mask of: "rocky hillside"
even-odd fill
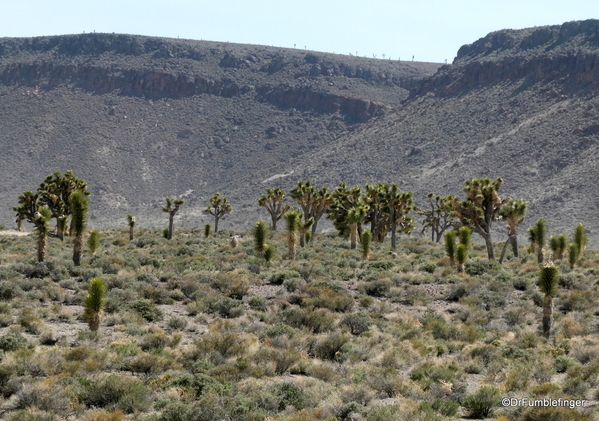
[[[413,190],[422,205],[427,192],[460,194],[466,177],[504,177],[503,195],[527,200],[531,205],[526,227],[540,217],[547,219],[550,233],[570,232],[578,221],[588,226],[591,243],[599,246],[597,195],[599,115],[598,83],[599,20],[513,31],[501,30],[460,48],[452,65],[395,62],[265,47],[94,34],[38,39],[3,40],[0,49],[0,106],[2,166],[2,224],[12,223],[10,208],[19,192],[33,188],[50,171],[71,168],[92,184],[95,224],[124,225],[124,214],[135,211],[148,226],[162,223],[161,202],[166,195],[184,196],[189,200],[178,223],[194,227],[209,221],[201,212],[209,195],[218,190],[232,199],[234,210],[225,226],[242,227],[263,216],[254,201],[268,187],[292,188],[299,180],[310,178],[318,185],[334,186],[340,181],[356,184],[399,181],[403,189]]]
[[[599,192],[595,181],[599,176],[599,100],[597,96],[599,77],[599,21],[585,21],[519,31],[505,30],[492,33],[470,45],[461,47],[453,64],[441,67],[437,73],[412,90],[410,97],[399,109],[365,125],[337,142],[324,146],[309,160],[298,158],[291,167],[300,177],[317,179],[319,184],[333,185],[342,180],[357,184],[379,181],[400,181],[402,188],[415,191],[423,204],[427,192],[432,191],[442,194],[460,194],[465,178],[503,176],[503,195],[527,200],[531,205],[524,228],[532,225],[537,218],[546,218],[551,235],[562,231],[571,234],[576,223],[581,222],[590,229],[589,238],[595,247],[599,245],[599,210],[596,199]],[[503,239],[505,229],[501,223],[496,239]]]
[[[35,189],[47,173],[71,169],[91,185],[95,223],[101,226],[118,226],[126,212],[137,213],[142,225],[157,225],[162,219],[160,208],[165,196],[184,196],[189,200],[182,217],[190,224],[197,224],[207,197],[227,184],[243,183],[256,179],[258,173],[285,172],[290,158],[305,156],[374,118],[384,116],[408,97],[409,90],[438,69],[438,64],[387,61],[270,47],[104,34],[86,34],[66,36],[0,40],[0,153],[2,157],[0,197],[0,224],[13,225],[12,208],[20,191]],[[231,198],[236,210],[253,205],[255,198],[244,193]],[[239,217],[231,221],[239,225],[245,221]]]

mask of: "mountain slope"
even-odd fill
[[[126,212],[136,213],[142,226],[162,223],[160,208],[165,196],[186,196],[190,203],[180,212],[190,218],[189,224],[197,224],[207,197],[227,183],[252,179],[267,166],[283,173],[290,159],[327,144],[375,117],[384,115],[408,96],[409,92],[424,76],[432,75],[439,65],[426,63],[404,63],[269,47],[104,34],[84,34],[67,36],[0,40],[0,153],[2,157],[0,199],[5,204],[0,210],[0,224],[13,225],[12,207],[21,191],[35,188],[48,173],[70,169],[89,183],[92,193],[92,218],[99,226],[119,226]],[[247,205],[256,199],[244,195],[234,198],[233,206]]]

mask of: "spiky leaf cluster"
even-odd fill
[[[91,331],[98,331],[100,320],[100,314],[105,305],[105,301],[106,287],[104,279],[100,278],[94,278],[89,281],[88,292],[83,302],[84,310],[83,316],[85,321],[87,321]]]
[[[551,263],[550,263],[543,266],[540,271],[539,276],[539,288],[540,292],[546,295],[553,297],[557,296],[558,288],[558,268]]]
[[[285,197],[284,191],[279,187],[274,189],[266,188],[266,194],[262,195],[258,201],[259,206],[263,207],[270,213],[272,224],[271,229],[276,232],[277,223],[290,208],[289,204],[283,204]]]

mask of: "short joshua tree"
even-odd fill
[[[86,195],[81,191],[75,191],[70,197],[71,210],[72,216],[72,226],[74,237],[73,261],[76,267],[81,264],[81,258],[83,246],[83,237],[85,232],[87,221],[89,201]]]
[[[214,228],[214,232],[217,233],[219,220],[225,216],[226,214],[231,212],[232,208],[230,203],[228,199],[217,192],[213,196],[209,198],[209,206],[203,212],[211,215],[215,217]]]
[[[364,260],[368,260],[370,255],[372,240],[373,236],[371,230],[367,229],[362,233],[361,238],[361,249],[362,259]]]
[[[100,323],[100,316],[105,304],[105,298],[106,288],[104,279],[100,278],[95,278],[90,280],[88,289],[88,293],[85,298],[83,303],[84,309],[83,317],[88,324],[91,331],[98,331]]]
[[[129,228],[129,237],[130,241],[132,241],[134,236],[134,228],[136,224],[136,220],[134,216],[130,214],[127,215],[127,220]]]
[[[288,246],[288,256],[289,260],[295,260],[296,252],[296,248],[298,237],[298,230],[301,222],[302,213],[296,210],[288,211],[284,216],[286,221],[286,225]]]
[[[166,206],[163,206],[162,210],[169,214],[169,223],[167,235],[166,239],[172,239],[173,233],[173,229],[174,217],[179,210],[180,206],[184,204],[184,200],[178,199],[173,200],[167,196],[166,201]]]
[[[544,294],[543,307],[543,316],[542,323],[543,335],[547,338],[549,338],[552,324],[553,298],[557,295],[558,289],[558,282],[559,278],[558,273],[558,268],[550,262],[542,267],[539,276],[539,286],[540,292]]]
[[[91,230],[89,234],[88,240],[87,242],[89,251],[92,256],[96,253],[99,247],[99,231],[97,230]]]
[[[258,256],[263,257],[265,253],[267,246],[266,241],[268,234],[268,228],[265,222],[260,221],[255,224],[253,231],[254,239],[255,246],[254,244],[254,250]]]

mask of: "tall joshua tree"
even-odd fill
[[[511,201],[502,206],[499,212],[500,216],[507,221],[507,227],[508,237],[504,245],[499,261],[500,265],[503,261],[508,245],[511,244],[513,253],[515,257],[518,257],[517,228],[524,220],[528,205],[524,200],[514,200],[516,201]]]
[[[166,205],[162,207],[163,212],[169,213],[169,224],[167,234],[167,239],[172,239],[173,231],[174,217],[179,210],[180,206],[184,204],[184,200],[180,199],[174,199],[174,200],[167,196],[166,201]]]
[[[383,215],[384,197],[386,185],[380,182],[375,185],[365,184],[365,190],[366,190],[363,196],[363,201],[369,206],[369,210],[364,222],[370,223],[370,230],[376,242],[382,242],[384,235],[381,235],[381,231],[383,230],[385,225]]]
[[[18,200],[19,204],[12,209],[16,212],[17,222],[26,220],[34,225],[37,233],[37,257],[39,263],[45,260],[47,245],[47,239],[49,228],[49,222],[52,214],[50,209],[45,206],[42,206],[38,199],[39,199],[39,195],[30,191],[26,191],[20,195]]]
[[[39,199],[41,204],[46,206],[51,210],[52,218],[56,218],[56,234],[61,240],[63,239],[67,221],[71,213],[70,197],[76,191],[81,191],[84,195],[89,196],[90,192],[88,191],[86,182],[76,177],[72,171],[69,170],[62,176],[59,171],[47,176],[38,189]],[[70,234],[72,234],[73,226],[71,222]]]
[[[73,193],[70,197],[71,210],[72,216],[72,224],[73,232],[75,236],[74,240],[73,261],[76,266],[80,266],[83,246],[83,238],[86,228],[89,204],[87,197],[83,192],[78,190]]]
[[[209,205],[204,211],[204,213],[212,215],[215,219],[214,228],[214,232],[217,233],[219,220],[232,211],[231,205],[228,199],[217,192],[213,196],[209,198]]]
[[[272,223],[271,228],[273,231],[277,231],[277,223],[290,208],[289,204],[283,204],[283,200],[285,199],[285,192],[279,187],[274,189],[266,188],[266,194],[262,195],[258,201],[259,206],[264,207],[270,214]]]
[[[574,234],[574,242],[578,247],[578,258],[580,258],[585,250],[587,241],[587,237],[585,233],[585,229],[582,223],[580,223],[576,226]]]
[[[106,287],[104,279],[100,278],[94,278],[89,281],[88,292],[84,300],[84,312],[83,316],[85,321],[88,323],[90,330],[95,332],[98,331],[100,323],[100,316],[105,304],[105,299]]]
[[[350,210],[364,203],[361,196],[361,189],[358,185],[349,189],[345,183],[341,182],[331,195],[331,203],[326,211],[328,219],[332,220],[335,227],[340,235],[346,238],[350,235],[350,224],[348,221],[348,214]],[[360,223],[363,221],[359,221],[358,226],[358,231],[360,231]]]
[[[557,295],[558,289],[558,268],[556,267],[551,262],[541,267],[539,278],[539,284],[540,292],[545,295],[543,302],[543,314],[542,323],[543,335],[547,338],[549,338],[552,323],[553,303],[553,298]]]
[[[391,233],[391,246],[394,250],[396,247],[396,238],[398,232],[410,235],[412,230],[414,229],[414,218],[407,215],[415,209],[412,192],[400,192],[397,184],[393,183],[388,188],[384,197],[384,210],[388,217],[388,222]]]
[[[465,201],[459,202],[457,197],[453,196],[449,199],[451,207],[462,224],[470,227],[473,231],[482,236],[485,242],[489,259],[495,259],[491,231],[493,222],[498,218],[501,207],[512,199],[502,200],[499,195],[499,191],[504,181],[499,177],[494,181],[488,178],[480,179],[472,179],[466,180],[464,191],[467,197]]]
[[[306,182],[300,181],[296,187],[290,191],[291,197],[297,201],[303,212],[305,224],[312,218],[314,222],[311,227],[311,233],[310,242],[312,243],[314,239],[317,225],[318,222],[328,208],[331,203],[331,195],[326,187],[319,190],[317,190],[308,179]]]
[[[361,204],[363,205],[358,205],[350,209],[347,214],[347,223],[349,224],[350,232],[350,249],[356,249],[359,232],[359,225],[364,219],[369,209],[368,205]]]
[[[451,197],[443,197],[430,192],[427,196],[429,201],[430,209],[426,210],[419,210],[418,213],[425,218],[423,220],[422,236],[429,228],[431,232],[431,241],[440,242],[441,238],[446,230],[453,226],[455,217],[454,213],[449,209],[447,205]]]
[[[132,241],[134,236],[134,228],[136,224],[136,220],[134,216],[130,214],[128,214],[127,217],[127,221],[129,228],[129,237],[130,241]]]
[[[302,213],[296,210],[291,210],[285,214],[284,217],[286,221],[287,238],[288,244],[288,256],[289,260],[295,260],[296,252],[296,246],[298,237],[297,232],[299,228],[301,221]]]

